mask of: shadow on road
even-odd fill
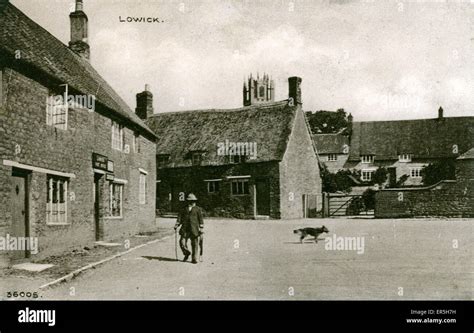
[[[180,260],[177,260],[174,258],[161,257],[147,256],[143,256],[141,257],[150,260],[166,261],[171,262],[177,262]]]

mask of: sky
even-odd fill
[[[136,106],[135,96],[148,83],[154,95],[154,113],[187,110],[217,108],[237,108],[242,106],[242,87],[245,76],[267,73],[274,79],[276,100],[288,99],[288,77],[301,76],[303,109],[309,111],[345,109],[353,115],[355,121],[436,118],[439,106],[443,107],[445,116],[474,116],[474,0],[454,1],[292,0],[84,0],[84,10],[89,18],[89,43],[91,47],[91,63],[133,110]],[[13,4],[67,45],[70,38],[69,13],[74,6],[74,0],[10,0]],[[129,17],[146,17],[159,18],[160,23],[122,22]]]

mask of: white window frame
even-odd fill
[[[64,103],[60,103],[58,97],[61,95],[54,94],[51,90],[48,94],[46,102],[46,124],[55,128],[62,130],[67,130],[68,126],[68,112],[69,108],[68,103],[68,84],[64,85],[60,85],[65,87],[65,91],[62,97]]]
[[[140,171],[139,176],[139,204],[146,204],[147,183],[147,174],[143,172]]]
[[[208,193],[212,194],[219,193],[220,191],[221,184],[219,183],[222,181],[218,180],[210,180],[208,181],[207,182],[207,187]],[[216,184],[218,188],[216,190]]]
[[[193,152],[195,153],[192,153],[192,166],[201,166],[203,161],[203,158],[202,153],[197,152]],[[195,163],[196,159],[199,163]]]
[[[402,154],[400,155],[399,156],[399,162],[408,163],[406,162],[411,162],[412,160],[412,155],[410,154]]]
[[[250,194],[250,191],[248,179],[236,179],[231,181],[231,195],[234,196],[245,196]],[[237,193],[234,193],[234,188],[233,183],[237,184]],[[246,194],[245,188],[247,188],[247,192]],[[245,185],[246,183],[246,187]]]
[[[362,170],[361,171],[361,180],[365,182],[368,182],[372,180],[372,177],[375,170],[369,169],[364,169]],[[368,175],[368,177],[365,176]]]
[[[337,161],[337,156],[338,158],[337,154],[328,154],[327,159],[328,162],[332,162]]]
[[[112,149],[123,151],[124,147],[124,129],[123,125],[119,124],[119,123],[112,120],[112,124],[111,128],[112,136],[111,141],[112,139]]]
[[[68,212],[67,208],[68,196],[69,179],[55,176],[53,175],[47,175],[47,189],[48,193],[46,203],[47,204],[46,211],[46,221],[47,225],[68,225]],[[53,194],[54,188],[53,184],[56,182],[57,183],[56,188],[56,193],[57,203],[53,202],[54,192]],[[61,195],[60,192],[61,187],[60,184],[62,184],[63,193],[62,194],[64,202],[60,202]]]
[[[361,162],[365,164],[370,164],[374,162],[374,155],[361,155]]]
[[[111,181],[109,184],[109,207],[108,218],[114,218],[119,219],[123,218],[123,197],[124,183]],[[113,215],[113,188],[114,186],[118,187],[119,191],[120,201],[120,205],[119,210],[120,214],[118,215]]]
[[[411,168],[410,169],[410,178],[418,179],[422,178],[422,177],[421,173],[423,168],[421,167],[413,167]]]

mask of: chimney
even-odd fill
[[[291,77],[288,79],[289,83],[289,99],[293,101],[293,105],[302,104],[301,89],[301,85],[302,79],[299,77]]]
[[[88,19],[87,15],[83,12],[83,0],[76,0],[75,11],[70,13],[71,37],[69,44],[70,49],[72,50],[82,57],[88,60],[90,59],[90,48],[88,42]]]
[[[145,86],[145,90],[142,92],[137,94],[136,96],[137,106],[135,111],[138,117],[144,120],[153,115],[154,111],[153,106],[153,95],[150,91],[150,87],[147,83]]]
[[[443,119],[444,115],[443,116],[444,111],[442,107],[441,106],[438,110],[438,118],[439,120]]]

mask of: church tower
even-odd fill
[[[274,101],[274,81],[265,73],[261,79],[258,73],[256,78],[254,78],[251,73],[250,76],[247,80],[244,80],[243,89],[243,102],[244,106],[255,105]]]

